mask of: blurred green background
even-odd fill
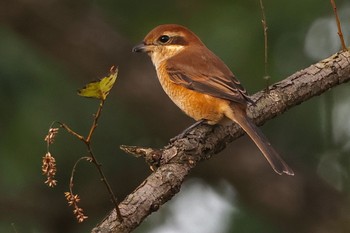
[[[172,104],[162,91],[150,60],[146,55],[132,54],[131,49],[155,26],[165,23],[177,23],[187,26],[197,34],[209,48],[225,61],[251,94],[264,88],[264,46],[259,1],[200,1],[194,0],[166,2],[162,1],[122,1],[102,0],[98,1],[64,0],[1,0],[0,6],[0,101],[2,108],[0,119],[0,232],[40,232],[50,233],[89,232],[113,207],[93,165],[83,161],[77,168],[74,191],[82,197],[81,206],[89,217],[85,223],[78,224],[65,200],[63,192],[67,191],[71,169],[78,157],[86,155],[85,145],[61,130],[50,150],[57,161],[58,186],[53,189],[44,185],[45,178],[41,174],[41,160],[46,152],[45,136],[51,123],[56,120],[64,122],[81,134],[87,135],[98,101],[77,97],[76,90],[90,81],[107,74],[112,65],[119,66],[119,78],[107,101],[92,146],[120,201],[137,187],[151,172],[142,159],[133,158],[119,150],[120,144],[162,147],[174,136],[193,122]],[[350,232],[349,194],[350,148],[350,99],[349,84],[344,84],[289,111],[263,126],[263,130],[296,173],[295,177],[277,176],[272,170],[249,139],[244,137],[234,142],[224,151],[211,160],[201,163],[187,179],[181,192],[158,212],[150,216],[135,232],[169,233],[184,232],[252,233],[259,232]],[[270,83],[279,81],[291,74],[333,54],[340,49],[333,12],[329,1],[308,0],[304,1],[265,1],[269,42],[269,73],[272,77]],[[337,0],[346,40],[350,44],[350,3],[346,0]]]

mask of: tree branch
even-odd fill
[[[123,146],[122,149],[139,156],[144,156],[146,160],[152,167],[157,169],[138,187],[119,204],[119,208],[124,220],[122,223],[118,222],[115,210],[111,211],[107,217],[96,227],[91,231],[94,233],[101,232],[129,232],[136,228],[145,218],[174,196],[180,189],[182,183],[191,170],[200,161],[208,159],[213,155],[223,150],[228,143],[241,136],[243,132],[235,123],[232,127],[212,127],[203,125],[195,128],[184,138],[176,140],[160,150],[148,148]],[[320,95],[331,88],[346,82],[350,80],[350,52],[342,52],[336,54],[305,69],[297,72],[284,80],[271,86],[268,93],[261,91],[251,97],[256,101],[256,106],[249,106],[249,114],[259,126],[260,125],[293,107],[315,96]]]

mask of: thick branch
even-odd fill
[[[176,140],[161,150],[155,150],[148,148],[123,147],[129,149],[134,153],[145,156],[148,162],[154,167],[159,167],[147,179],[120,203],[119,207],[124,220],[122,223],[118,222],[115,209],[91,232],[129,232],[136,228],[145,218],[167,201],[171,199],[179,190],[184,179],[193,167],[200,161],[209,158],[225,148],[227,144],[243,134],[242,130],[234,124],[232,127],[218,127],[200,126],[195,128],[184,138]],[[346,82],[350,80],[350,56],[349,52],[342,52],[309,67],[294,74],[282,81],[271,86],[268,94],[263,91],[256,93],[253,97],[257,104],[249,107],[250,116],[260,125],[293,107],[309,99],[314,96],[320,95],[331,88]]]

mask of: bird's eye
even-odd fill
[[[159,42],[163,44],[167,43],[170,39],[170,37],[166,35],[163,35],[159,37],[158,40]]]

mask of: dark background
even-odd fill
[[[79,157],[86,155],[85,146],[80,142],[61,130],[50,150],[57,161],[58,186],[53,189],[47,187],[41,174],[41,160],[46,152],[44,138],[51,123],[56,120],[64,122],[79,133],[86,135],[98,105],[97,101],[76,96],[76,90],[92,80],[104,76],[112,65],[119,66],[119,77],[106,103],[93,142],[93,148],[117,196],[121,200],[141,183],[151,172],[143,160],[132,157],[119,150],[120,144],[160,147],[193,122],[179,110],[163,93],[150,60],[146,55],[132,54],[131,49],[155,26],[165,23],[177,23],[187,26],[197,34],[209,48],[225,61],[251,94],[267,87],[264,78],[264,44],[259,1],[144,1],[1,0],[0,5],[0,102],[1,106],[0,125],[0,232],[87,232],[105,216],[113,207],[94,167],[85,161],[78,165],[74,191],[82,197],[81,206],[89,217],[86,222],[78,225],[62,194],[67,191],[72,166]],[[345,84],[296,107],[261,127],[296,173],[294,178],[275,175],[252,142],[246,136],[234,142],[225,151],[198,166],[190,176],[181,193],[157,213],[148,218],[136,232],[293,232],[297,229],[301,232],[345,232],[349,227],[350,212],[347,208],[349,195],[350,115],[350,99],[349,84]],[[305,1],[265,1],[268,28],[270,84],[276,82],[301,69],[338,51],[340,47],[332,8],[328,1],[309,0]],[[350,4],[346,1],[337,0],[346,40],[350,43]],[[185,228],[191,224],[199,228]]]

